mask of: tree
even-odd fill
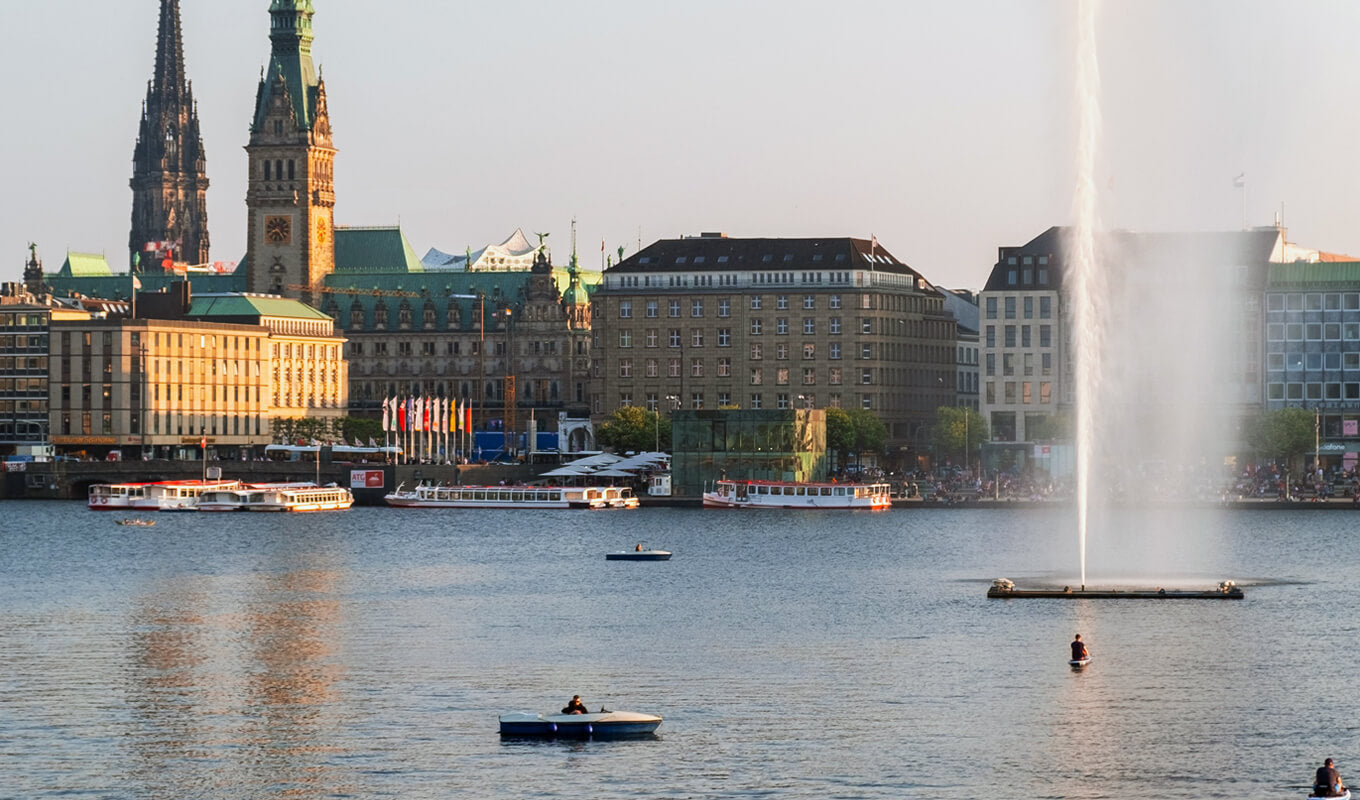
[[[841,466],[847,463],[849,453],[856,449],[855,429],[847,412],[843,409],[834,407],[825,409],[825,418],[826,444],[827,450],[837,455],[836,463]]]
[[[1248,439],[1253,448],[1267,458],[1289,461],[1312,449],[1316,440],[1316,417],[1314,412],[1299,408],[1288,408],[1262,413],[1252,423],[1248,432]]]
[[[887,430],[883,423],[878,417],[863,409],[851,409],[847,412],[854,427],[855,433],[856,453],[861,454],[867,452],[881,452],[887,437]]]
[[[597,439],[601,445],[611,447],[617,451],[650,451],[660,443],[662,449],[668,449],[671,442],[671,421],[661,415],[638,406],[625,406],[617,409],[601,424],[597,432]]]
[[[364,444],[371,440],[381,446],[385,440],[380,420],[367,418],[346,417],[342,418],[338,421],[341,438],[348,442],[358,441]]]
[[[936,421],[931,430],[931,439],[936,455],[947,455],[958,458],[962,463],[972,463],[976,460],[973,455],[980,443],[987,440],[988,434],[986,422],[978,412],[968,408],[941,406],[936,410]]]

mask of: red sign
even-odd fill
[[[384,472],[381,470],[351,470],[351,488],[384,488]]]

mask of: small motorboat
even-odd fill
[[[653,734],[662,721],[662,716],[625,711],[604,711],[598,713],[541,715],[530,712],[519,712],[504,714],[499,717],[499,731],[501,736],[509,737],[595,739],[615,739],[647,736]]]
[[[633,550],[606,553],[606,560],[658,561],[669,560],[673,554],[669,551],[654,549],[644,549],[640,542]]]
[[[145,527],[150,527],[155,525],[155,520],[136,518],[125,518],[116,520],[116,524],[122,526]]]

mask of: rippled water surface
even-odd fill
[[[0,513],[0,794],[7,797],[193,798],[506,798],[1299,797],[1321,757],[1336,756],[1343,775],[1360,777],[1359,698],[1352,646],[1360,610],[1355,582],[1360,516],[1344,512],[1193,512],[1135,523],[1116,516],[1092,534],[1088,580],[1199,588],[1231,576],[1248,587],[1245,601],[986,600],[992,577],[1058,585],[1074,582],[1076,548],[1069,511],[913,510],[866,514],[649,509],[632,512],[425,511],[361,508],[335,515],[159,515],[155,528],[125,528],[77,503],[5,502]],[[589,705],[659,713],[666,718],[654,741],[561,743],[502,742],[495,716],[513,710],[553,711],[579,692]],[[605,562],[603,553],[642,542],[676,552],[670,563]],[[1096,658],[1083,673],[1066,667],[1066,644],[1079,630]]]

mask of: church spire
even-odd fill
[[[146,92],[133,159],[133,174],[130,184],[134,195],[129,243],[131,263],[136,270],[169,258],[179,263],[200,264],[209,260],[209,241],[206,217],[206,190],[208,186],[204,152],[196,106],[185,72],[178,0],[161,0],[154,72]]]
[[[269,11],[271,18],[270,38],[271,42],[270,66],[257,101],[256,130],[263,121],[263,112],[269,103],[270,95],[279,90],[285,91],[291,103],[298,130],[311,130],[316,118],[316,92],[319,82],[311,52],[313,38],[312,21],[314,10],[311,0],[272,0]]]
[[[159,94],[177,94],[187,90],[185,75],[178,0],[161,0],[155,69],[152,91]]]

